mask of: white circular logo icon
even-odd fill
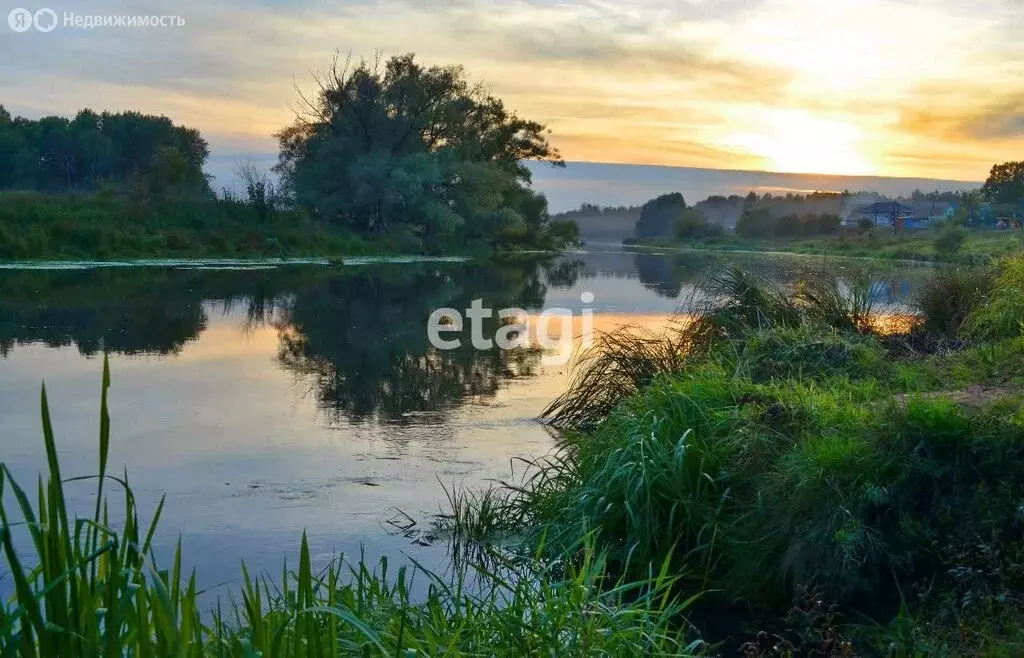
[[[39,32],[48,33],[52,31],[56,28],[58,19],[55,11],[48,8],[43,8],[34,13],[34,23],[36,28]]]
[[[8,22],[11,29],[16,32],[22,33],[28,31],[33,25],[33,16],[31,12],[23,8],[15,8],[9,13]]]

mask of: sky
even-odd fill
[[[312,88],[311,72],[328,67],[336,53],[357,58],[414,52],[427,64],[458,64],[523,115],[547,124],[564,158],[572,161],[831,174],[983,180],[992,164],[1024,156],[1024,4],[1017,0],[537,0],[293,0],[221,1],[7,0],[12,6],[83,15],[170,15],[183,17],[184,26],[75,28],[61,24],[51,33],[15,33],[0,21],[0,103],[20,115],[72,114],[81,107],[162,114],[203,131],[219,167],[248,158],[271,163],[277,151],[273,134],[291,121],[300,89]]]

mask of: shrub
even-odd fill
[[[805,224],[805,229],[813,232],[810,234],[819,235],[834,235],[839,231],[842,221],[838,215],[825,213],[819,215],[811,216]]]
[[[672,193],[660,196],[645,203],[635,226],[634,237],[641,240],[645,239],[667,237],[671,235],[674,228],[674,223],[687,208],[686,202],[680,193]]]
[[[992,271],[983,268],[971,269],[950,268],[938,271],[923,283],[915,301],[922,320],[922,327],[926,332],[952,336],[959,333],[967,319],[973,312],[984,304],[993,287]]]
[[[966,322],[966,329],[969,334],[977,338],[985,339],[1014,337],[1024,335],[1024,256],[1017,256],[1003,261],[998,265],[994,285],[986,303],[973,310]]]
[[[695,208],[686,208],[681,211],[679,218],[674,222],[673,229],[676,239],[691,239],[721,236],[724,232],[721,226],[709,224],[703,213]]]
[[[857,378],[872,374],[878,376],[883,375],[887,365],[882,351],[873,338],[847,335],[834,331],[824,331],[810,327],[765,330],[753,334],[737,347],[735,371],[746,375],[756,382],[791,379],[822,380],[837,376]]]
[[[976,593],[998,600],[999,592],[1024,585],[1017,544],[1022,538],[1018,509],[1024,478],[1017,464],[1024,456],[1024,415],[1012,413],[1020,399],[999,402],[971,411],[945,398],[914,398],[881,402],[845,390],[789,381],[763,385],[729,377],[726,370],[705,367],[680,375],[661,377],[615,410],[593,435],[575,439],[539,487],[527,490],[524,504],[542,510],[547,537],[569,547],[591,533],[616,556],[642,564],[675,556],[678,568],[728,596],[784,605],[804,587],[817,586],[828,599],[848,604],[865,595],[875,604],[874,612],[899,605],[901,587],[918,595],[931,591],[957,592],[957,567],[980,541],[996,552],[1000,577],[987,577]]]
[[[780,237],[790,237],[800,235],[805,233],[806,225],[803,218],[794,214],[790,214],[778,218],[775,229],[775,234]]]
[[[965,228],[958,226],[949,226],[942,229],[934,241],[934,247],[938,253],[947,257],[956,255],[960,250],[968,238],[968,233]]]

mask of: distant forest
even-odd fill
[[[33,190],[51,192],[94,192],[104,185],[122,189],[132,185],[173,186],[199,194],[210,192],[202,170],[209,153],[208,145],[197,130],[176,125],[168,118],[141,114],[137,112],[99,113],[87,109],[79,111],[73,119],[56,116],[49,116],[36,120],[13,116],[0,104],[0,189]]]
[[[641,206],[616,206],[606,207],[585,203],[577,209],[555,215],[554,219],[574,221],[579,225],[582,239],[589,242],[612,242],[630,238],[643,239],[674,236],[682,231],[685,237],[701,237],[697,233],[718,233],[747,228],[757,234],[763,225],[771,224],[779,236],[817,235],[826,234],[838,228],[839,220],[855,206],[868,204],[882,198],[878,194],[867,192],[770,193],[758,194],[753,191],[746,195],[712,196],[690,206],[679,193],[662,195]],[[949,206],[958,206],[964,203],[964,194],[959,192],[915,192],[899,200],[915,207],[930,206],[936,215]]]

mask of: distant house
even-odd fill
[[[910,203],[913,213],[913,222],[916,225],[927,224],[934,224],[952,218],[957,208],[951,203],[935,200],[927,200]]]
[[[871,219],[876,226],[890,226],[902,228],[913,222],[915,215],[914,209],[899,202],[893,201],[883,201],[856,208],[849,218],[852,225],[865,218]]]

